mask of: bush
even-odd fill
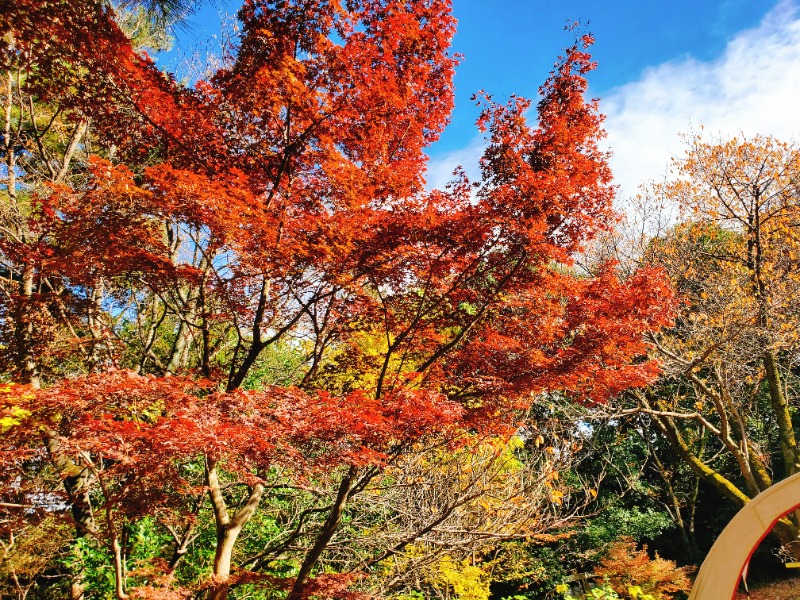
[[[669,599],[682,592],[688,592],[691,587],[690,574],[692,567],[678,567],[674,561],[660,558],[657,553],[652,560],[648,554],[646,545],[641,549],[637,549],[636,542],[631,538],[625,538],[611,544],[605,556],[595,570],[596,574],[600,576],[620,595],[630,595],[632,590],[640,596],[650,595],[657,600]]]

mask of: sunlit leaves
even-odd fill
[[[460,504],[465,525],[479,524],[500,537],[526,534],[571,502],[554,465],[565,449],[551,439],[534,443],[542,473],[527,473],[515,449],[481,448],[483,465],[470,463],[456,442],[468,435],[511,434],[520,415],[543,392],[562,391],[586,402],[598,402],[653,379],[659,367],[647,359],[642,335],[671,322],[671,291],[660,271],[649,268],[623,280],[610,262],[591,275],[574,268],[574,254],[614,223],[613,193],[597,102],[586,99],[590,36],[568,48],[541,89],[536,125],[527,123],[533,102],[517,97],[502,105],[485,96],[478,126],[488,134],[480,181],[472,183],[461,172],[446,190],[424,191],[425,151],[446,125],[453,98],[452,75],[457,61],[448,48],[456,26],[447,0],[245,1],[237,16],[243,29],[224,66],[206,80],[183,86],[132,47],[107,3],[22,0],[0,18],[0,32],[13,40],[3,53],[4,65],[29,73],[16,87],[31,103],[46,102],[83,128],[83,146],[105,158],[89,157],[76,177],[37,180],[29,213],[12,235],[0,237],[0,253],[24,285],[7,299],[7,362],[34,384],[50,384],[8,418],[17,448],[49,457],[63,469],[88,473],[107,521],[108,548],[114,547],[119,521],[166,511],[183,515],[185,498],[200,502],[208,491],[218,544],[213,578],[220,599],[230,585],[256,582],[261,575],[242,573],[228,580],[235,537],[258,508],[275,468],[286,474],[285,490],[319,477],[334,500],[316,539],[300,525],[281,552],[306,553],[292,600],[327,586],[343,598],[349,576],[305,579],[337,529],[350,491],[362,489],[385,468],[397,468],[408,449],[444,448],[460,461],[452,482],[436,480],[442,495],[491,471],[494,479]],[[267,353],[279,347],[291,355],[291,371],[271,379],[253,376]],[[416,465],[410,484],[426,483],[428,465]],[[447,506],[432,502],[425,516],[446,517]],[[535,487],[535,507],[524,498]],[[62,370],[41,368],[56,361]]]

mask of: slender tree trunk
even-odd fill
[[[198,536],[194,533],[195,529],[195,524],[190,524],[184,528],[184,530],[179,536],[176,531],[172,533],[176,543],[176,546],[172,556],[168,564],[167,573],[168,575],[172,575],[177,567],[178,564],[188,551],[190,543]]]
[[[41,387],[41,376],[34,350],[34,325],[29,316],[34,290],[35,271],[31,265],[26,265],[23,269],[20,287],[20,297],[17,303],[15,318],[15,336],[18,349],[18,368],[20,372],[22,382],[30,384],[33,388],[37,389]]]
[[[189,345],[191,336],[188,325],[182,320],[178,326],[178,330],[176,334],[176,338],[172,348],[170,359],[167,368],[166,374],[169,375],[179,371],[184,366],[184,359],[188,345]],[[190,319],[193,315],[189,315]]]
[[[236,371],[231,376],[227,388],[229,392],[239,388],[244,382],[250,370],[255,363],[263,348],[261,344],[254,341],[251,345],[243,361]]]
[[[684,519],[682,509],[682,504],[672,484],[673,474],[668,471],[658,456],[654,448],[650,447],[651,455],[656,466],[660,477],[664,483],[674,521],[677,526],[682,541],[685,548],[689,549],[693,559],[700,555],[697,551],[696,542],[693,538],[693,523]],[[689,514],[691,520],[693,513],[693,505],[688,506]]]
[[[254,364],[260,353],[265,348],[261,335],[261,328],[267,302],[270,295],[271,281],[265,278],[262,281],[261,289],[252,327],[252,342],[248,351],[241,365],[237,366],[232,363],[227,387],[227,391],[232,391],[239,388],[243,383],[250,369]]]
[[[769,393],[773,412],[778,426],[780,445],[784,463],[785,477],[790,476],[800,471],[800,461],[798,457],[798,449],[788,404],[782,385],[780,374],[778,370],[776,358],[772,350],[767,350],[764,354],[763,361],[769,386]]]
[[[91,302],[87,316],[87,320],[92,340],[91,345],[89,359],[89,371],[93,373],[104,371],[104,361],[101,354],[103,345],[105,344],[107,356],[106,358],[110,359],[111,352],[103,330],[103,324],[101,320],[103,298],[105,293],[105,286],[101,277],[96,283],[92,292]]]
[[[75,537],[76,541],[97,530],[90,501],[91,475],[89,471],[81,468],[62,452],[57,432],[48,430],[45,441],[48,453],[54,466],[63,479],[63,483],[70,505],[75,527]],[[71,574],[72,580],[70,587],[70,600],[85,600],[85,573],[80,560],[77,556],[76,567]],[[77,544],[72,550],[77,553]]]
[[[146,334],[142,342],[143,347],[139,360],[135,369],[136,373],[142,373],[148,361],[154,359],[152,348],[157,338],[158,329],[165,319],[167,312],[166,306],[159,317],[160,304],[157,295],[153,295],[148,301],[146,311],[139,311],[137,318],[140,330],[146,330]],[[145,317],[146,313],[150,319],[148,323]],[[166,371],[166,366],[161,365],[164,371]]]
[[[121,546],[115,532],[112,535],[112,552],[114,561],[115,579],[115,588],[116,598],[119,600],[126,600],[129,596],[125,593],[124,584],[125,572]]]
[[[66,150],[62,160],[62,164],[55,180],[57,183],[62,181],[68,173],[72,159],[78,147],[88,128],[89,123],[88,119],[83,118],[76,125],[71,136],[70,142]]]
[[[697,542],[695,521],[700,478],[696,476],[693,486],[688,508],[688,516],[686,522],[686,532],[688,537],[690,554],[693,561],[698,561],[703,557]]]
[[[204,377],[210,377],[210,367],[211,345],[209,314],[207,294],[207,289],[208,273],[210,266],[207,265],[204,270],[202,279],[200,285],[198,300],[201,323],[201,338],[202,342],[201,367],[202,373]]]
[[[288,596],[287,600],[300,600],[304,597],[304,593],[313,568],[332,538],[340,522],[349,495],[357,474],[356,466],[351,466],[340,484],[334,504],[318,535],[314,545],[308,553],[301,567],[292,590]]]
[[[206,465],[206,481],[208,488],[216,525],[217,542],[214,561],[213,584],[208,596],[208,600],[226,600],[229,592],[229,579],[231,568],[232,556],[236,541],[243,527],[251,518],[260,503],[265,487],[259,483],[250,488],[250,494],[247,502],[232,518],[228,512],[216,470],[216,461],[207,458]]]

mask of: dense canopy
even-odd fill
[[[181,597],[198,593],[218,600],[252,585],[268,598],[355,597],[358,581],[388,558],[406,553],[458,517],[502,540],[543,534],[549,521],[543,512],[565,504],[556,483],[557,443],[528,447],[529,459],[499,469],[497,461],[512,460],[506,445],[532,405],[555,393],[595,404],[652,381],[659,372],[642,335],[669,324],[673,305],[668,280],[658,268],[645,267],[624,279],[611,262],[579,269],[574,258],[614,224],[612,177],[598,140],[604,135],[596,101],[586,99],[590,36],[579,36],[558,61],[540,91],[535,125],[527,123],[532,102],[517,96],[502,104],[481,93],[479,128],[487,136],[480,180],[472,182],[460,171],[445,190],[425,189],[425,151],[448,123],[457,58],[448,52],[455,27],[448,0],[245,1],[238,14],[242,32],[219,70],[188,86],[160,71],[124,28],[127,7],[101,2],[18,0],[0,13],[5,114],[0,224],[2,364],[14,382],[2,395],[4,506],[7,534],[70,512],[72,559],[60,562],[73,599],[108,590],[91,578],[91,549],[112,563],[114,596]],[[543,479],[493,494],[518,501],[514,529],[464,514],[496,483],[453,489],[452,501],[362,555],[335,542],[343,526],[366,539],[379,522],[400,523],[386,513],[374,523],[355,525],[347,507],[364,493],[380,494],[427,452],[458,453],[466,444],[490,448],[480,467],[503,480],[535,464]],[[250,521],[283,529],[256,550],[243,530]],[[166,541],[144,550],[130,536],[155,527]],[[190,546],[204,558],[185,565]]]

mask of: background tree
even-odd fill
[[[676,180],[652,187],[648,193],[653,200],[676,203],[682,210],[683,221],[662,237],[651,242],[647,259],[666,268],[682,302],[675,326],[651,338],[666,369],[660,384],[648,390],[634,393],[639,412],[648,413],[673,449],[701,480],[738,507],[774,482],[797,472],[797,447],[792,399],[796,368],[798,275],[797,262],[798,169],[800,154],[794,146],[765,136],[708,144],[698,137],[691,139],[686,158],[676,163]],[[778,527],[784,543],[797,537],[797,521],[791,516]]]

